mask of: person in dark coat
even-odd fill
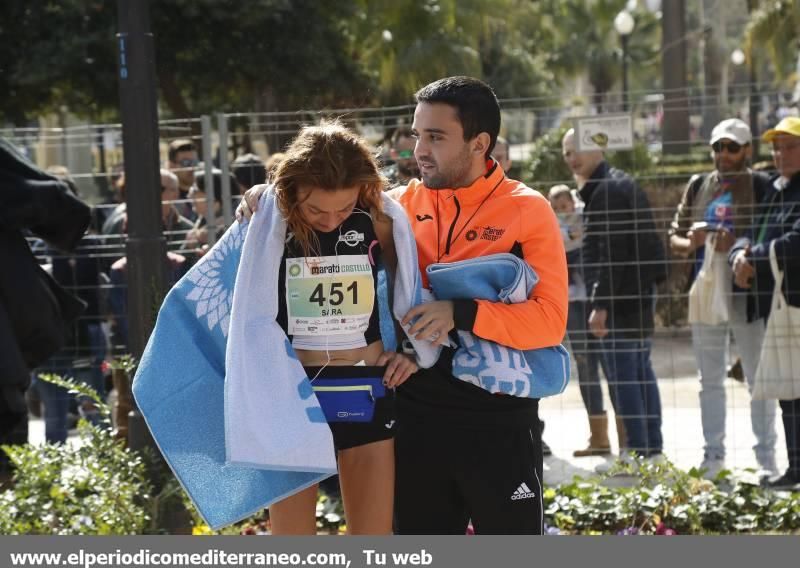
[[[64,251],[73,249],[81,239],[90,221],[90,208],[69,192],[66,183],[43,172],[5,139],[0,138],[0,266],[4,267],[0,274],[0,410],[0,444],[27,443],[27,410],[24,395],[30,380],[30,371],[45,361],[66,343],[67,326],[85,310],[85,303],[65,291],[39,266],[25,238],[25,230],[45,241],[48,245]],[[9,471],[8,457],[0,451],[0,483]]]
[[[585,228],[583,249],[584,273],[591,310],[588,320],[589,331],[602,342],[603,357],[617,414],[622,420],[626,434],[626,448],[646,458],[659,457],[663,449],[661,405],[657,381],[650,358],[654,328],[656,285],[666,279],[665,249],[656,232],[652,212],[646,195],[629,175],[610,166],[600,150],[578,152],[574,129],[565,134],[562,143],[563,156],[578,183],[580,199],[585,203],[584,212]]]

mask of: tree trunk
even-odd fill
[[[687,86],[687,58],[685,8],[685,0],[671,0],[663,3],[662,28],[663,45],[662,70],[664,97],[664,113],[662,131],[663,154],[686,154],[689,148],[690,138],[689,105]]]

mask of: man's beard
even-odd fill
[[[438,189],[457,188],[467,186],[470,180],[466,180],[471,166],[469,150],[466,146],[448,170],[439,169],[437,173],[431,176],[427,180],[423,178],[424,185],[431,189]]]
[[[730,167],[723,167],[721,160],[716,160],[715,166],[718,171],[722,176],[731,177],[741,173],[745,172],[747,165],[747,158],[742,158],[730,164]]]

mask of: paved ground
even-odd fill
[[[699,382],[689,336],[685,332],[673,334],[660,333],[654,340],[653,361],[660,388],[663,410],[663,430],[666,456],[676,464],[687,469],[700,464],[703,456],[703,441],[698,400]],[[584,447],[588,438],[588,423],[576,381],[572,381],[563,395],[544,400],[541,404],[541,416],[546,422],[545,439],[555,454],[545,460],[545,483],[553,484],[571,480],[574,475],[591,476],[595,466],[608,460],[604,458],[573,458],[572,451]],[[729,467],[757,467],[751,447],[755,442],[750,426],[749,409],[749,396],[743,384],[728,378],[726,385],[728,408],[726,443]],[[777,449],[778,465],[781,472],[787,467],[786,454],[782,425],[779,417],[776,426],[778,436]],[[36,443],[44,440],[44,424],[39,418],[30,421],[30,441]],[[616,435],[612,417],[610,421],[612,446],[616,453]],[[606,409],[612,406],[606,400]]]
[[[653,354],[654,369],[659,380],[663,411],[663,432],[666,456],[675,464],[686,469],[700,465],[703,457],[703,440],[698,395],[700,386],[689,336],[685,333],[657,335],[654,341]],[[600,457],[574,458],[571,453],[576,449],[585,447],[589,434],[587,418],[576,382],[571,382],[563,395],[543,400],[539,411],[546,424],[545,439],[553,451],[553,456],[545,459],[545,483],[552,484],[570,480],[574,475],[591,476],[596,465],[610,460]],[[741,468],[757,466],[752,449],[755,441],[750,425],[749,395],[744,385],[732,379],[726,379],[726,389],[728,413],[726,425],[727,466]],[[776,428],[778,434],[777,451],[778,466],[781,472],[787,467],[785,444],[779,410]],[[616,431],[611,417],[610,421],[612,448],[616,452]],[[606,408],[611,409],[610,401],[606,400]],[[604,383],[604,395],[608,398]]]

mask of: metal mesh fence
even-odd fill
[[[746,293],[729,286],[725,292],[731,323],[693,332],[688,320],[689,275],[698,271],[703,261],[670,253],[669,229],[691,175],[713,171],[708,138],[712,120],[746,115],[748,85],[737,85],[724,95],[710,90],[688,93],[684,101],[691,125],[690,154],[674,160],[662,154],[663,93],[631,93],[635,150],[610,156],[610,161],[634,176],[645,197],[631,209],[611,209],[605,223],[579,222],[580,239],[592,239],[607,250],[630,247],[633,256],[596,264],[579,254],[569,256],[571,278],[602,269],[611,274],[610,295],[597,298],[620,310],[644,315],[655,302],[654,321],[628,319],[617,330],[634,333],[653,324],[652,361],[663,413],[664,451],[677,464],[691,467],[702,462],[704,443],[724,444],[729,465],[754,467],[767,464],[768,446],[774,448],[780,469],[787,463],[778,412],[752,405],[741,367],[750,372],[752,330],[739,318]],[[86,300],[90,308],[74,327],[72,342],[47,365],[47,369],[85,377],[104,389],[107,361],[126,352],[125,221],[117,187],[123,155],[120,124],[104,124],[45,129],[7,129],[0,132],[41,165],[67,164],[82,196],[95,206],[93,227],[73,254],[63,254],[32,238],[30,243],[38,258],[67,289]],[[221,114],[206,122],[199,118],[159,122],[162,158],[166,164],[169,142],[189,138],[220,170],[231,171],[235,157],[250,151],[265,159],[283,148],[301,126],[336,117],[370,141],[383,159],[387,158],[388,141],[394,129],[412,122],[414,105],[379,108]],[[588,430],[587,407],[612,415],[615,370],[600,362],[601,344],[586,330],[585,304],[572,303],[570,338],[573,379],[564,395],[542,401],[541,414],[546,424],[544,439],[555,451],[548,463],[550,482],[589,472],[604,457],[573,459],[572,451],[585,446]],[[510,142],[513,176],[542,191],[560,183],[576,186],[562,159],[559,128],[572,117],[591,113],[583,101],[556,106],[548,99],[503,100],[503,133]],[[195,237],[196,221],[189,226],[167,222],[164,233],[172,254],[170,279],[175,282],[203,253]],[[786,114],[798,112],[785,104],[787,92],[760,92],[762,112],[756,121],[761,132]],[[748,210],[734,208],[727,218],[741,232],[754,227],[765,211],[756,204]],[[644,289],[643,273],[657,265],[664,267],[666,277],[656,290]],[[651,258],[642,249],[644,233],[650,233],[667,253],[665,259]],[[241,191],[231,186],[220,224],[229,224]],[[163,202],[165,213],[173,206],[192,212],[191,198]],[[752,160],[758,168],[771,166],[770,156],[764,147]],[[622,102],[619,94],[611,93],[604,112],[620,111]],[[755,425],[753,412],[760,412],[764,423]],[[632,380],[643,388],[647,381],[637,377]],[[699,369],[712,379],[698,380]],[[614,419],[607,430],[614,439]]]

